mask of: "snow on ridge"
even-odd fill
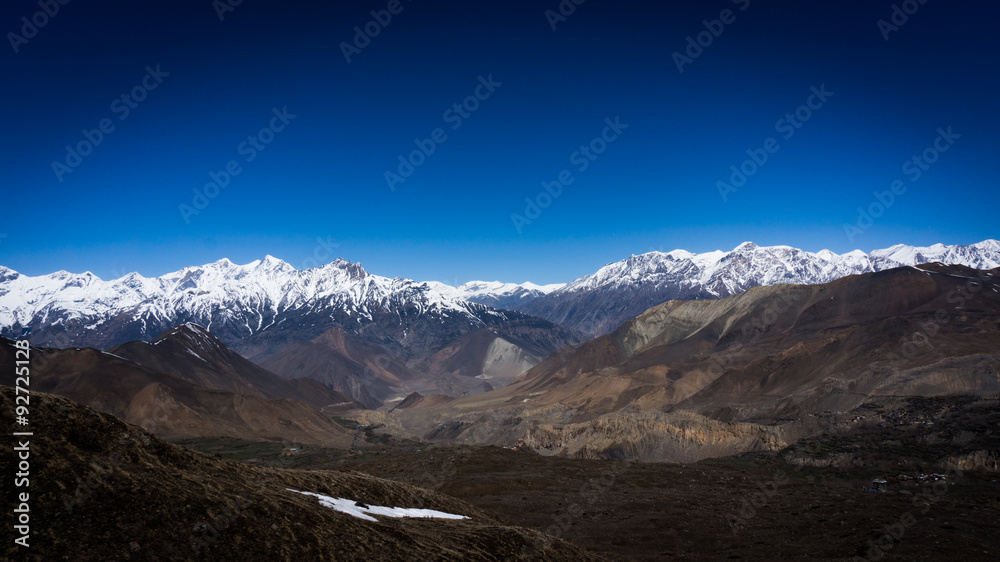
[[[147,318],[176,323],[177,319],[192,319],[210,327],[218,314],[245,327],[249,334],[267,329],[283,311],[299,308],[330,307],[341,309],[361,320],[371,321],[373,311],[389,311],[403,303],[415,305],[418,311],[461,315],[478,325],[485,310],[474,302],[524,303],[546,295],[558,297],[575,291],[671,285],[712,295],[777,283],[823,283],[848,275],[935,261],[984,269],[1000,268],[1000,242],[991,239],[967,246],[937,244],[927,247],[898,245],[866,253],[858,249],[839,255],[827,249],[812,253],[787,246],[759,246],[746,241],[727,253],[720,250],[698,254],[679,249],[668,252],[649,252],[605,265],[594,273],[565,284],[546,284],[471,281],[456,287],[435,281],[419,282],[370,274],[359,264],[339,258],[321,267],[299,270],[272,255],[240,266],[226,258],[200,266],[191,266],[151,279],[134,272],[107,282],[89,272],[75,274],[64,271],[38,276],[27,276],[0,266],[0,327],[41,322],[56,323],[75,318],[87,319],[88,324],[109,320],[126,311],[144,322]]]
[[[209,324],[220,313],[230,321],[244,324],[251,334],[268,328],[283,310],[306,306],[333,307],[352,312],[363,310],[370,321],[372,309],[390,310],[399,301],[415,303],[421,311],[452,311],[478,322],[477,314],[455,289],[442,284],[430,285],[399,278],[391,279],[367,273],[359,264],[338,259],[324,266],[300,271],[278,258],[268,256],[244,265],[238,265],[225,258],[203,266],[189,266],[156,278],[145,278],[134,272],[115,280],[103,281],[90,273],[74,274],[63,271],[35,277],[5,274],[0,284],[0,326],[44,322],[50,313],[56,318],[82,318],[103,323],[126,311],[135,319],[152,318],[175,323],[182,318],[190,318],[201,324]]]
[[[496,281],[476,281],[467,282],[455,287],[461,297],[467,299],[486,295],[495,296],[508,296],[520,293],[535,295],[543,295],[548,294],[565,286],[565,283],[560,283],[540,285],[531,282],[515,283]]]
[[[858,249],[839,255],[827,249],[814,253],[784,245],[760,246],[746,241],[729,252],[719,250],[698,254],[681,249],[665,252],[653,251],[608,264],[592,274],[581,277],[554,291],[554,295],[640,284],[693,286],[700,283],[708,293],[713,293],[711,287],[720,284],[730,288],[786,283],[814,284],[828,282],[847,275],[870,272],[933,261],[986,269],[1000,267],[1000,241],[986,240],[969,246],[936,244],[929,247],[914,247],[901,244],[867,253]]]

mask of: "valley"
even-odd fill
[[[892,399],[863,404],[853,415],[831,414],[820,421],[825,431],[776,453],[751,453],[684,464],[565,458],[497,447],[436,445],[387,439],[382,445],[351,453],[307,447],[294,461],[276,449],[250,460],[253,464],[356,471],[439,491],[467,502],[498,518],[561,538],[613,560],[806,558],[832,560],[880,559],[879,551],[891,559],[936,560],[958,551],[971,560],[990,560],[999,549],[1000,471],[996,457],[986,463],[967,461],[975,456],[961,451],[1000,451],[1000,395],[988,398]],[[243,456],[239,447],[202,443],[198,447],[222,452],[223,456]],[[887,479],[886,493],[869,491],[875,478]]]

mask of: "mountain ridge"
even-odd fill
[[[528,365],[564,346],[607,333],[653,306],[669,300],[715,299],[739,293],[753,287],[783,283],[818,284],[851,275],[935,261],[987,270],[1000,266],[1000,242],[992,239],[969,245],[895,246],[866,253],[856,250],[840,255],[827,250],[811,253],[788,246],[760,246],[746,241],[729,252],[718,251],[696,254],[682,250],[633,255],[566,284],[539,285],[473,281],[455,287],[438,282],[370,275],[361,265],[339,258],[321,267],[299,270],[270,255],[241,266],[226,258],[201,266],[191,266],[151,279],[134,273],[106,282],[89,272],[74,274],[62,271],[33,278],[0,266],[0,335],[13,338],[29,332],[34,344],[60,347],[87,346],[108,349],[129,341],[148,341],[172,327],[191,321],[205,327],[238,353],[259,363],[292,345],[308,342],[335,328],[376,347],[373,353],[417,369],[432,369],[443,364],[442,351],[477,331],[489,330],[511,343],[511,324],[539,323],[531,340],[520,340],[510,352],[476,343],[480,356],[458,355],[467,358],[463,373],[485,374],[492,356],[503,355],[503,379],[509,380],[513,369]],[[372,404],[387,397],[371,399],[360,392],[352,397]],[[433,391],[433,386],[411,390]],[[449,373],[427,372],[431,377]]]
[[[1000,329],[1000,267],[986,271],[957,266],[931,264],[849,276],[822,285],[779,285],[756,287],[727,298],[664,302],[625,322],[614,332],[556,352],[503,388],[422,408],[366,413],[367,418],[425,439],[472,444],[524,445],[540,453],[682,462],[752,451],[775,451],[818,430],[817,419],[833,412],[848,415],[869,401],[904,396],[992,396],[1000,391]]]
[[[696,254],[682,250],[641,254],[608,264],[593,274],[579,278],[545,295],[516,306],[516,310],[577,330],[590,337],[607,334],[629,319],[660,303],[671,300],[713,299],[734,295],[753,287],[786,283],[815,285],[851,275],[934,262],[988,270],[1000,266],[1000,242],[991,239],[967,246],[936,244],[927,248],[900,244],[866,254],[858,250],[839,255],[827,250],[812,253],[788,246],[759,246],[751,242],[744,242],[729,252],[716,251]]]

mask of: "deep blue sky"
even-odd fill
[[[995,31],[1000,12],[995,3],[928,1],[885,41],[876,21],[891,18],[893,1],[787,2],[744,1],[630,2],[587,0],[552,31],[544,10],[558,10],[559,1],[402,2],[403,10],[348,64],[339,47],[389,2],[272,2],[245,0],[220,21],[210,0],[191,2],[69,2],[14,53],[8,35],[0,51],[5,132],[0,143],[4,211],[0,225],[0,263],[27,274],[89,270],[106,279],[132,270],[150,276],[227,257],[242,264],[271,253],[301,268],[318,249],[317,238],[336,242],[334,256],[360,262],[372,273],[458,283],[472,279],[565,282],[633,253],[681,248],[692,251],[729,250],[745,240],[835,251],[870,250],[895,244],[969,243],[998,236],[1000,193],[996,164],[1000,146],[1000,36]],[[439,126],[448,136],[410,177],[390,191],[383,174]],[[771,136],[780,148],[738,191],[723,200],[716,185]],[[736,19],[680,73],[672,56],[724,9],[733,9]],[[566,168],[575,178],[540,216],[518,232],[511,218]],[[188,223],[178,209],[233,159],[242,171]],[[116,128],[59,182],[52,166],[106,117]],[[602,133],[606,119],[618,116],[629,128],[581,173],[570,154]],[[907,189],[867,228],[850,240],[843,228],[898,178]],[[902,171],[903,163],[934,144],[939,126],[961,135],[916,182]],[[806,102],[814,85],[834,93],[787,141],[775,128],[777,121]],[[250,163],[237,147],[271,121],[273,107],[297,115]],[[442,113],[476,91],[480,75],[502,84],[455,130]],[[37,2],[9,0],[0,7],[0,29],[17,34],[39,9]],[[126,117],[114,100],[142,83],[147,65],[169,73]]]

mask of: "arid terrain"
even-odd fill
[[[581,548],[525,528],[512,526],[451,496],[364,474],[329,470],[288,470],[236,463],[167,443],[142,429],[63,398],[34,393],[32,403],[30,511],[31,530],[28,551],[10,541],[4,544],[3,554],[13,560],[96,560],[488,560],[529,559],[570,561],[600,559]],[[315,498],[294,492],[288,488],[351,500],[355,506],[366,508],[377,506],[428,509],[466,517],[462,519],[377,517],[368,521],[321,505]],[[6,447],[2,455],[4,490],[12,489],[14,452]],[[14,390],[0,386],[0,406],[6,419],[13,417]],[[15,508],[13,494],[3,494],[3,510],[10,514]]]
[[[822,423],[829,430],[778,453],[750,454],[682,464],[547,457],[530,452],[497,447],[441,446],[400,441],[371,430],[359,430],[358,449],[349,453],[307,446],[290,456],[279,446],[261,448],[235,442],[198,442],[191,445],[256,464],[352,470],[433,489],[463,500],[501,519],[559,537],[613,560],[688,560],[857,559],[940,560],[945,559],[994,560],[1000,551],[1000,399],[958,397],[937,399],[899,399],[866,404],[857,413],[825,416]],[[876,478],[887,479],[887,492],[870,491]]]
[[[413,401],[411,407],[355,413],[371,425],[383,424],[390,433],[441,442],[511,446],[520,442],[538,453],[590,458],[612,458],[683,462],[755,451],[776,452],[821,430],[817,418],[825,412],[851,412],[870,399],[905,396],[993,395],[1000,390],[1000,271],[979,271],[959,266],[927,265],[845,277],[823,285],[778,285],[754,288],[735,296],[715,300],[669,301],[652,308],[610,333],[580,345],[563,348],[502,389],[445,401]]]
[[[845,277],[824,285],[772,285],[714,301],[666,301],[604,336],[560,349],[500,389],[460,366],[469,364],[460,344],[430,358],[435,367],[484,384],[483,393],[399,393],[377,409],[368,408],[406,385],[407,365],[363,360],[363,350],[335,330],[296,350],[310,376],[280,376],[234,352],[206,328],[188,322],[170,329],[151,342],[131,341],[106,351],[89,348],[32,348],[32,539],[36,559],[498,560],[821,559],[994,560],[1000,557],[1000,310],[999,272],[933,264]],[[430,509],[469,519],[359,519],[287,488],[330,496],[329,504],[356,510]],[[503,380],[523,358],[517,349],[502,347],[491,380]],[[497,339],[484,332],[464,339],[475,357],[494,355]],[[14,364],[15,342],[0,338],[0,363]],[[11,388],[4,387],[4,409],[12,410]],[[364,388],[350,386],[357,377],[370,377]],[[359,363],[329,362],[350,355]]]

